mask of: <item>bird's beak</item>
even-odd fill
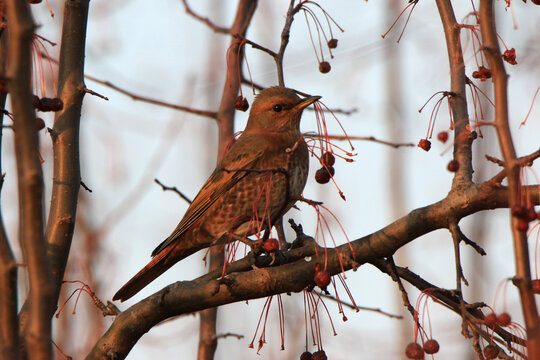
[[[315,102],[321,98],[321,96],[311,96],[303,99],[302,100],[302,101],[295,106],[296,109],[301,110],[305,109],[307,107]]]

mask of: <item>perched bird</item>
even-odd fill
[[[307,179],[309,154],[299,127],[302,111],[321,97],[319,96],[300,98],[293,90],[280,86],[276,86],[262,90],[253,103],[245,130],[226,153],[187,210],[184,216],[172,234],[152,252],[153,259],[131,279],[114,295],[113,300],[127,300],[180,260],[202,249],[216,244],[220,245],[267,230],[278,219],[291,208],[303,191]]]

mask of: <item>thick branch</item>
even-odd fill
[[[445,34],[450,70],[450,91],[453,95],[449,97],[449,100],[453,116],[455,137],[454,152],[454,159],[458,161],[459,167],[453,180],[452,188],[456,188],[463,183],[469,183],[472,179],[472,162],[471,141],[468,136],[470,132],[469,127],[469,118],[467,107],[466,91],[465,86],[466,82],[465,69],[460,37],[460,28],[455,18],[454,12],[450,0],[436,0]]]
[[[31,46],[34,28],[28,2],[17,0],[6,0],[7,19],[9,26],[8,65],[8,84],[14,115],[14,131],[19,197],[19,237],[28,271],[30,289],[29,296],[29,309],[25,337],[27,349],[30,359],[52,359],[50,311],[52,307],[52,299],[53,289],[43,233],[43,180],[39,154],[39,146],[31,85]]]
[[[53,182],[50,211],[46,231],[46,237],[48,244],[48,255],[56,287],[55,302],[57,301],[71,245],[75,223],[78,194],[80,186],[79,129],[82,103],[84,95],[84,65],[86,30],[89,0],[73,0],[65,3],[64,17],[60,56],[58,97],[62,99],[64,106],[62,110],[56,113],[52,132],[54,163]]]
[[[519,196],[521,185],[519,175],[520,169],[516,160],[516,152],[512,141],[508,118],[508,105],[507,82],[508,77],[502,60],[496,31],[495,18],[492,0],[480,0],[480,24],[484,53],[492,72],[494,87],[495,109],[495,124],[500,145],[502,151],[509,188],[509,206],[519,205],[521,201]],[[518,230],[517,225],[518,219],[511,216],[511,223],[514,245],[516,268],[516,282],[520,294],[527,335],[527,342],[528,354],[531,359],[540,359],[540,322],[532,288],[530,267],[526,233]]]
[[[228,274],[224,279],[206,276],[192,281],[175,283],[134,305],[119,315],[106,333],[99,341],[87,358],[92,359],[100,359],[107,356],[125,357],[140,337],[156,324],[169,317],[235,302],[289,292],[299,292],[307,286],[313,284],[314,268],[316,263],[324,260],[324,251],[318,249],[319,259],[315,253],[315,246],[310,253],[303,247],[285,253],[292,262],[284,265],[270,268],[249,268],[244,258],[239,268],[247,271]],[[452,193],[446,198],[429,206],[417,209],[377,232],[336,248],[327,252],[327,271],[331,274],[342,272],[338,256],[342,259],[344,270],[352,269],[359,264],[390,256],[398,249],[418,237],[436,229],[448,227],[452,219],[460,219],[478,211],[504,207],[508,206],[507,189],[490,186],[486,183],[481,185],[472,185],[461,192]],[[529,190],[534,203],[538,204],[540,200],[538,187],[532,185]]]
[[[0,206],[0,360],[16,359],[19,358],[19,346],[20,342],[18,326],[17,310],[17,269],[14,258],[5,229],[1,210]],[[6,79],[7,31],[5,28],[0,34],[0,77]],[[3,124],[4,114],[0,112],[0,150],[2,148]],[[7,94],[4,92],[0,92],[0,108],[5,108]],[[1,161],[2,157],[0,152],[0,192],[2,188],[4,179]]]

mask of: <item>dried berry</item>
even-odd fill
[[[447,168],[450,172],[457,172],[459,168],[459,162],[456,160],[452,160],[448,163]]]
[[[517,217],[515,218],[523,219],[525,216],[526,212],[524,207],[516,204],[517,205],[512,206],[511,211],[512,216]]]
[[[540,0],[531,0],[533,4],[534,3],[536,5],[540,5]]]
[[[439,343],[434,339],[428,339],[424,344],[423,348],[426,354],[434,354],[438,352],[440,348]]]
[[[512,65],[517,65],[515,48],[511,48],[513,49],[507,49],[502,55],[502,56],[504,60],[505,61]]]
[[[537,214],[533,206],[530,207],[525,209],[524,219],[530,222],[531,222],[537,219]]]
[[[31,4],[37,4],[42,2],[42,0],[29,0],[27,1]]]
[[[445,143],[448,139],[448,132],[446,131],[442,131],[438,133],[437,138],[437,139],[443,143]]]
[[[334,38],[333,38],[328,41],[328,46],[330,49],[334,49],[337,48],[338,42],[338,40]]]
[[[311,352],[305,351],[307,352],[302,353],[300,357],[300,360],[311,360],[313,359],[312,356]]]
[[[489,314],[485,316],[484,321],[485,325],[491,328],[495,326],[497,322],[497,318],[496,314],[492,312],[492,313]]]
[[[44,120],[42,118],[38,117],[36,117],[36,123],[38,131],[46,127]]]
[[[511,318],[509,314],[505,312],[503,312],[497,316],[497,325],[502,326],[500,327],[505,327],[511,324]]]
[[[330,274],[326,271],[324,270],[320,270],[315,272],[314,281],[317,286],[323,289],[325,288],[330,284],[331,278]]]
[[[269,239],[264,240],[263,245],[264,250],[267,252],[275,252],[279,250],[279,243],[277,239],[273,238],[269,238]]]
[[[494,359],[498,356],[499,350],[496,346],[490,344],[485,347],[483,353],[484,351],[484,357],[489,360]]]
[[[331,69],[331,67],[329,63],[330,62],[324,61],[319,64],[319,71],[324,74],[329,72]]]
[[[519,219],[517,225],[516,224],[516,229],[521,232],[526,232],[529,228],[529,222],[525,219]]]
[[[491,78],[491,70],[483,66],[480,66],[477,71],[475,71],[472,73],[472,77],[475,78],[482,80],[480,81],[485,81],[489,78]]]
[[[533,280],[532,281],[532,288],[534,293],[536,294],[540,294],[540,279],[535,279]]]
[[[334,175],[335,171],[333,167],[329,166],[325,167],[323,165],[323,167],[317,170],[315,174],[315,178],[317,182],[321,184],[325,184],[329,182],[330,178]]]
[[[50,98],[44,97],[40,99],[39,97],[35,96],[34,97],[34,105],[37,110],[44,112],[55,111],[53,112],[59,111],[63,109],[63,103],[61,99],[59,98]]]
[[[431,142],[429,140],[425,139],[421,139],[418,144],[418,148],[419,147],[426,151],[429,151],[431,147]]]
[[[312,360],[326,360],[328,359],[326,355],[324,350],[320,350],[318,351],[313,353],[312,358]]]
[[[320,163],[327,166],[333,166],[335,163],[335,158],[333,154],[329,152],[326,152],[321,156]]]
[[[239,95],[236,99],[234,105],[236,109],[244,112],[248,110],[249,106],[249,104],[246,98]]]
[[[410,359],[424,359],[424,351],[420,344],[416,343],[409,343],[406,348],[405,352],[406,356]]]

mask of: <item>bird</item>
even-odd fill
[[[202,249],[227,243],[269,230],[274,222],[285,214],[301,196],[306,183],[309,170],[309,152],[300,130],[300,121],[303,110],[321,98],[320,96],[299,97],[294,90],[281,86],[274,86],[261,90],[253,102],[245,129],[227,151],[188,208],[174,231],[151,254],[153,259],[114,294],[113,300],[125,301],[133,296],[176,263]]]

